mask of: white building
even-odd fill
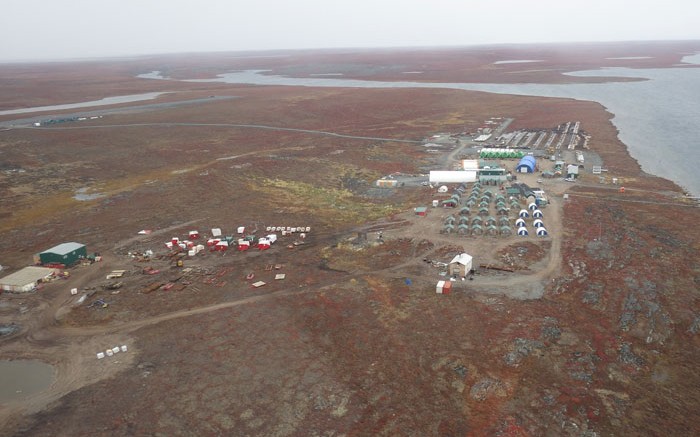
[[[473,257],[465,253],[461,253],[453,258],[453,259],[449,264],[449,272],[450,276],[456,275],[464,277],[472,270],[472,265]]]
[[[567,166],[567,177],[578,177],[579,171],[579,167],[576,165],[570,164],[568,165]]]
[[[466,171],[478,171],[479,169],[479,161],[474,159],[470,159],[466,160],[462,160],[462,169]]]
[[[0,279],[0,289],[10,292],[28,292],[35,288],[39,281],[44,280],[48,278],[58,271],[58,269],[32,266],[30,266]]]
[[[467,171],[460,170],[456,171],[430,171],[429,178],[429,182],[437,184],[444,183],[471,183],[477,181],[477,171]]]

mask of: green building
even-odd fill
[[[41,264],[47,264],[54,263],[63,264],[67,266],[76,263],[81,258],[87,257],[87,253],[86,246],[82,244],[74,242],[60,244],[45,251],[39,253],[39,260]]]

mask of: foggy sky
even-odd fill
[[[458,46],[496,43],[700,39],[700,27],[696,22],[700,15],[700,3],[696,0],[317,0],[66,0],[2,0],[0,11],[0,62],[122,56],[158,53],[352,47]]]

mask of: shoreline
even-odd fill
[[[593,101],[612,114],[611,121],[618,130],[618,135],[630,154],[637,162],[641,170],[653,175],[666,178],[675,171],[682,176],[676,180],[669,178],[683,190],[695,195],[700,195],[700,186],[695,186],[696,180],[693,176],[693,169],[684,167],[687,163],[681,150],[668,150],[671,160],[658,161],[656,150],[651,150],[655,144],[662,144],[662,139],[653,136],[677,134],[673,137],[665,138],[674,147],[687,142],[683,131],[662,133],[647,127],[657,121],[657,114],[647,114],[641,110],[635,115],[622,107],[644,108],[643,104],[649,97],[642,93],[654,92],[654,98],[662,99],[667,95],[662,87],[678,86],[676,76],[682,76],[685,84],[690,84],[700,74],[700,69],[693,67],[690,74],[679,68],[670,67],[665,69],[616,69],[611,72],[628,78],[641,79],[634,82],[607,82],[588,84],[526,84],[430,83],[406,81],[390,82],[340,79],[336,78],[299,78],[275,75],[266,75],[264,70],[253,70],[218,74],[216,79],[174,79],[152,72],[142,76],[154,80],[179,81],[201,83],[219,82],[240,85],[340,88],[397,89],[407,88],[452,89],[518,96],[522,95],[529,96]],[[692,112],[681,111],[675,100],[667,103],[668,112],[660,114],[667,123],[692,116]],[[567,73],[569,77],[602,77],[611,70],[584,70]],[[627,99],[637,97],[638,101],[620,101],[623,96]],[[636,132],[642,128],[648,128],[643,135]],[[686,105],[692,107],[693,103],[689,101]],[[646,120],[638,114],[650,117]]]

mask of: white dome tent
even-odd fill
[[[543,218],[543,214],[541,210],[537,209],[535,209],[532,214],[533,218]]]
[[[537,235],[543,237],[543,236],[547,236],[548,234],[547,230],[543,227],[539,227],[538,229],[537,227]]]
[[[537,206],[535,202],[533,202],[528,205],[528,209],[532,211],[537,210]]]
[[[520,236],[528,236],[529,234],[528,229],[524,227],[520,227],[519,229],[518,227],[517,234]]]
[[[515,221],[515,225],[518,227],[525,227],[525,223],[526,223],[524,219],[523,218],[519,218]]]
[[[534,227],[539,228],[544,227],[544,224],[542,220],[540,219],[535,219],[533,223]]]
[[[529,216],[529,212],[527,210],[523,209],[519,212],[519,217],[522,218],[528,218]]]

